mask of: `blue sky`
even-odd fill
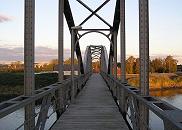
[[[159,56],[174,55],[181,63],[182,55],[182,15],[182,0],[149,0],[150,9],[150,55],[156,57],[154,56]],[[9,49],[9,50],[13,49],[22,48],[23,46],[24,8],[24,0],[0,0],[0,49]],[[56,51],[54,55],[55,57],[57,53],[57,36],[58,28],[57,30],[58,20],[58,0],[36,0],[36,30],[35,43],[36,47],[48,48]],[[138,0],[126,0],[126,41],[127,55],[138,55],[138,4]],[[91,13],[74,0],[69,0],[73,13],[74,19],[77,26],[85,18]],[[90,44],[101,44],[107,46],[109,45],[107,39],[100,35],[94,34],[89,34],[81,39],[81,48],[83,51],[85,47]],[[115,0],[111,0],[98,14],[105,18],[112,26],[112,22],[114,13]],[[103,28],[107,27],[100,21],[96,17],[92,17],[83,27],[93,27],[97,28],[98,27]],[[65,20],[65,27],[64,39],[66,52],[67,54],[70,47],[70,35]],[[93,10],[101,4],[105,0],[81,0],[89,5]],[[0,56],[0,61],[4,61],[3,56]],[[19,60],[19,58],[17,57],[11,60]],[[39,54],[37,49],[36,56]],[[21,52],[21,60],[23,56]],[[41,60],[38,57],[37,61]],[[118,53],[119,51],[119,45],[118,47]],[[120,40],[118,37],[118,42]],[[47,49],[44,50],[47,51]]]

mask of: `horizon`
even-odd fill
[[[0,48],[0,64],[9,64],[13,62],[19,61],[24,62],[23,59],[23,47],[17,47],[13,48],[8,48],[10,49],[4,48]],[[35,48],[35,63],[48,63],[52,60],[54,59],[58,59],[57,51],[59,50],[47,47],[40,47],[40,46]],[[179,62],[176,64],[181,65],[182,63],[182,55],[178,55],[162,54],[151,54],[150,57],[150,59],[160,58],[163,59],[170,55],[171,56]],[[68,49],[64,49],[64,60],[66,60],[70,58],[71,56],[70,49],[66,48]],[[131,56],[137,58],[140,56],[138,55],[127,54],[126,57],[126,59]],[[120,59],[120,55],[118,55],[117,58],[118,63],[120,62],[119,57]],[[81,50],[83,56],[84,58],[84,50]],[[12,54],[13,52],[14,56]],[[8,57],[10,58],[5,58]],[[4,49],[6,50],[3,50]]]

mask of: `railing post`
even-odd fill
[[[121,73],[120,77],[121,79],[121,83],[125,83],[126,81],[126,63],[125,61],[126,57],[125,42],[125,0],[120,0],[120,55],[121,69],[120,73]],[[119,103],[120,109],[123,115],[125,115],[126,114],[125,109],[125,93],[124,89],[120,87],[119,92],[120,90],[120,96]]]
[[[139,0],[139,44],[140,62],[140,89],[141,95],[149,95],[149,15],[148,4],[148,0]],[[148,108],[147,108],[141,103],[140,102],[139,107],[140,118],[139,120],[140,130],[146,130],[149,129],[145,127],[149,122],[149,112]],[[142,124],[145,123],[145,125]]]
[[[35,86],[34,69],[34,36],[35,28],[35,0],[25,0],[25,9],[24,26],[24,95],[29,96],[35,95],[34,94]],[[25,107],[25,121],[26,123],[24,129],[27,130],[33,130],[31,129],[35,127],[35,119],[33,118],[35,114],[35,110],[34,109],[35,105],[33,102]]]
[[[59,8],[58,6],[59,10],[58,19],[59,19],[58,24],[58,30],[59,28],[58,33],[58,73],[59,71],[58,77],[58,81],[61,83],[62,83],[64,79],[64,58],[63,60],[64,54],[64,45],[63,41],[64,37],[64,16],[63,18],[64,12],[64,0],[59,0]],[[62,113],[65,109],[64,92],[65,94],[64,89],[64,87],[60,84],[59,83],[60,88],[56,93],[57,98],[58,100],[56,106],[57,120],[61,115]]]

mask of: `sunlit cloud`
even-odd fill
[[[12,20],[12,17],[11,17],[7,15],[1,14],[0,12],[0,23],[7,22]]]

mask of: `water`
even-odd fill
[[[24,108],[20,109],[16,111],[1,119],[0,120],[0,130],[14,130],[18,128],[18,127],[24,123],[24,109],[22,109]],[[56,120],[56,113],[53,114],[47,119],[45,127],[45,130],[49,130],[49,129],[53,124]],[[48,115],[49,115],[53,112],[53,108],[51,106],[49,109]],[[36,113],[40,111],[40,107],[38,105],[35,110]],[[18,130],[22,130],[25,128],[23,127],[22,127]],[[37,117],[35,119],[37,122]]]
[[[172,90],[166,90],[154,91],[150,93],[153,96],[160,98],[160,99],[165,101],[174,106],[182,110],[182,89],[174,89]],[[150,112],[150,119],[149,117],[150,123],[150,128],[153,130],[162,130],[164,129],[163,122],[163,121],[152,112]]]
[[[172,90],[168,90],[154,91],[150,93],[151,95],[159,98],[171,104],[180,109],[182,109],[182,89],[176,89]],[[13,130],[15,129],[23,123],[24,119],[24,109],[21,109],[1,119],[0,120],[0,130]],[[150,112],[150,126],[151,130],[163,130],[163,121],[157,117],[154,113]],[[56,120],[56,114],[54,113],[47,121],[46,123],[45,130],[48,130]],[[52,113],[53,109],[51,108],[50,107],[49,114]],[[36,111],[39,111],[39,107],[38,108],[37,106]],[[23,127],[19,129],[22,130],[23,130]]]

